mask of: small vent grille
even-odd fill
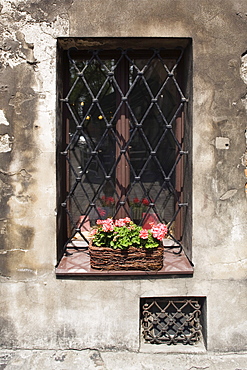
[[[204,300],[201,298],[143,298],[141,301],[141,319],[142,333],[145,343],[156,344],[164,344],[173,345],[179,343],[192,345],[201,340],[202,338],[202,308]]]

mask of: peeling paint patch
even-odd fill
[[[242,54],[241,58],[240,75],[240,76],[245,84],[247,84],[247,50]],[[247,180],[247,127],[245,130],[245,137],[246,149],[241,159],[242,163],[242,165],[246,167],[245,168],[244,173],[245,173],[245,177]],[[242,102],[247,112],[247,94],[242,98]],[[245,188],[245,194],[247,197],[247,181],[245,184],[244,190]]]
[[[27,272],[32,274],[37,275],[37,270],[33,270],[28,268],[20,268],[22,269],[17,269],[17,271],[22,272]]]
[[[6,118],[4,114],[3,110],[0,110],[0,124],[7,125],[8,127],[9,123]]]
[[[2,134],[4,135],[0,135],[0,152],[2,153],[6,152],[10,152],[11,150],[12,139],[11,138],[8,134]]]
[[[13,252],[17,252],[16,251],[19,253],[20,252],[26,252],[24,253],[28,252],[28,250],[20,249],[19,248],[17,249],[6,250],[0,251],[0,253],[1,255],[6,254]]]
[[[247,54],[246,52],[244,53],[243,54],[241,58],[240,75],[245,84],[247,84]]]
[[[226,200],[232,197],[237,193],[237,189],[231,189],[229,190],[223,194],[220,198],[220,200]]]
[[[0,235],[4,235],[7,234],[7,220],[0,220]]]

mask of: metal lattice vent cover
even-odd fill
[[[174,345],[178,343],[193,345],[202,339],[202,311],[203,299],[191,298],[145,298],[141,300],[141,325],[142,333],[145,343]]]

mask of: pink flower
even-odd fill
[[[107,224],[112,224],[113,226],[114,222],[112,218],[106,218],[108,219],[102,221],[105,221],[102,223]]]
[[[103,224],[102,227],[103,231],[106,232],[113,231],[114,229],[113,225],[111,224]]]
[[[140,229],[139,237],[143,239],[148,239],[148,230],[144,229],[142,229],[141,231]]]
[[[124,226],[125,224],[124,220],[123,219],[119,219],[115,221],[115,226],[120,227]]]
[[[123,219],[119,219],[115,221],[115,226],[120,227],[125,226],[125,220]]]
[[[112,219],[110,218],[105,219],[107,220],[97,220],[96,223],[98,225],[102,225],[102,229],[104,232],[113,231],[114,229],[114,223]]]
[[[106,232],[115,230],[114,229],[114,223],[112,219],[110,218],[105,219],[107,220],[102,220],[103,222],[101,223],[103,231]]]
[[[122,227],[131,222],[131,219],[128,217],[127,217],[123,219],[119,219],[115,221],[115,226],[120,227]]]
[[[167,233],[167,226],[163,224],[158,224],[156,225],[151,228],[151,232],[154,238],[159,239],[157,240],[162,240],[165,236]]]

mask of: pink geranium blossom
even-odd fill
[[[106,232],[113,231],[114,229],[114,228],[113,224],[103,224],[102,227],[103,231]]]
[[[149,233],[148,235],[148,230],[144,229],[142,229],[139,234],[140,238],[144,239],[148,239]]]
[[[114,223],[112,219],[110,218],[105,219],[107,220],[97,220],[96,223],[97,225],[101,225],[102,226],[102,230],[105,232],[112,231],[114,230]]]
[[[108,218],[105,220],[96,220],[97,227],[93,229],[91,234],[94,245],[99,247],[103,246],[115,249],[119,248],[122,249],[126,249],[132,246],[138,248],[146,248],[150,249],[159,247],[160,241],[164,238],[167,233],[167,229],[166,225],[160,224],[156,225],[152,224],[151,230],[146,229],[133,223],[129,217],[125,217],[117,220],[113,220],[112,218]]]
[[[120,227],[122,227],[131,222],[131,219],[128,217],[120,219],[119,219],[115,221],[115,226]]]
[[[156,224],[158,225],[154,225],[151,229],[151,232],[154,238],[158,239],[159,240],[163,240],[165,236],[167,233],[167,226],[163,224]]]
[[[119,219],[115,221],[115,226],[120,227],[125,226],[125,222],[124,219]]]

